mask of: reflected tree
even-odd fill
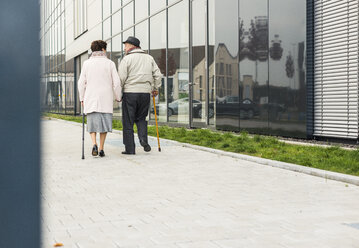
[[[283,50],[283,48],[281,46],[281,40],[279,40],[279,36],[277,33],[274,37],[274,40],[271,41],[270,53],[270,57],[274,60],[278,61],[279,60],[282,58]]]
[[[294,62],[291,54],[289,52],[289,56],[288,54],[286,64],[285,66],[286,74],[288,78],[293,78],[295,70],[294,66]]]
[[[251,21],[249,32],[249,42],[248,46],[250,50],[255,56],[253,60],[257,60],[262,62],[267,61],[268,57],[267,55],[268,53],[268,18],[265,16],[258,16],[254,18],[256,19]]]

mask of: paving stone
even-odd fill
[[[55,242],[65,243],[64,247],[87,248],[120,248],[185,248],[263,247],[288,248],[305,247],[354,248],[359,247],[359,231],[354,223],[359,223],[359,187],[308,175],[262,165],[256,163],[184,147],[170,142],[162,142],[162,153],[156,150],[156,138],[149,138],[153,148],[150,153],[145,153],[141,147],[137,145],[135,156],[125,156],[120,153],[124,148],[122,144],[122,135],[110,132],[105,148],[106,158],[92,157],[90,138],[86,132],[85,141],[85,160],[81,160],[81,126],[69,122],[53,120],[42,121],[42,204],[43,248],[52,247]]]

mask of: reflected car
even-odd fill
[[[240,111],[240,117],[242,118],[246,118],[250,119],[254,117],[259,115],[259,106],[254,102],[250,99],[246,98],[247,99],[243,99],[240,103],[240,107],[239,105]]]
[[[280,118],[280,115],[286,111],[285,105],[284,104],[272,103],[265,103],[267,104],[263,104],[262,106],[264,110],[268,111],[268,115],[269,114],[271,119],[276,119]]]
[[[182,99],[175,100],[171,102],[168,104],[168,108],[167,110],[168,116],[177,115],[179,114],[179,111],[184,114],[188,114],[189,110],[189,99],[187,98],[180,98]],[[200,118],[202,118],[202,103],[199,101],[194,99],[192,100],[193,104],[193,117]],[[214,115],[214,106],[213,102],[209,104],[209,118],[212,118]],[[161,104],[156,105],[156,109],[157,113],[158,111],[163,112],[166,108],[166,104],[162,103],[163,104],[159,103]],[[152,113],[154,113],[154,109],[152,105],[151,112]]]
[[[218,98],[217,103],[217,113],[220,114],[230,115],[234,116],[238,115],[238,110],[240,118],[245,119],[245,118],[250,119],[254,117],[259,115],[259,105],[254,102],[251,99],[247,98],[240,100],[241,99],[237,96],[227,96],[223,98]]]

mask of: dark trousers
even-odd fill
[[[138,133],[139,140],[142,141],[148,142],[147,133],[147,123],[146,118],[148,114],[148,111],[150,103],[150,93],[124,93],[122,101],[122,110],[123,132],[123,142],[125,146],[127,152],[134,153],[135,151],[134,133],[133,126],[136,122]]]

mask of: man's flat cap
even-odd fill
[[[140,43],[139,39],[135,38],[137,37],[129,36],[126,41],[123,42],[123,44],[128,43],[133,45],[137,47],[140,47]]]

